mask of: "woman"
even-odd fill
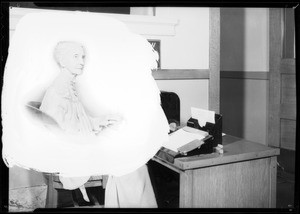
[[[58,42],[54,52],[54,57],[61,70],[60,73],[47,90],[42,101],[40,109],[42,111],[54,119],[58,124],[61,129],[70,134],[91,135],[97,135],[106,128],[116,126],[122,121],[121,117],[117,115],[109,116],[105,118],[93,118],[88,116],[79,100],[75,85],[76,77],[82,74],[85,62],[85,52],[84,48],[80,43],[68,41]],[[110,176],[106,187],[105,204],[106,207],[157,207],[156,202],[147,167],[143,166],[136,171],[120,177]],[[85,190],[84,185],[88,180],[90,176],[72,178],[59,176],[62,183],[65,189],[74,189],[79,188],[81,191],[85,200],[89,201],[88,197]]]

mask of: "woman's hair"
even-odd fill
[[[81,43],[73,41],[61,41],[59,42],[58,42],[54,50],[54,51],[53,55],[55,60],[60,67],[61,65],[60,63],[61,57],[65,55],[69,45],[76,44],[80,46],[85,50],[84,46]]]

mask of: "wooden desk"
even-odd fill
[[[179,174],[179,207],[182,208],[276,208],[276,187],[277,165],[277,156],[281,151],[276,148],[272,148],[256,143],[251,142],[225,134],[223,137],[224,154],[219,154],[205,155],[193,157],[175,159],[174,163],[170,163],[156,156],[152,159],[155,161]]]

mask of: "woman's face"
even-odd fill
[[[85,55],[84,50],[81,45],[74,43],[75,44],[72,43],[68,45],[67,46],[63,56],[61,57],[60,62],[61,66],[67,69],[70,73],[74,75],[78,75],[82,74],[84,66],[85,60]]]

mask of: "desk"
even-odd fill
[[[277,156],[281,151],[277,148],[271,148],[258,143],[250,142],[246,140],[231,136],[225,135],[223,138],[224,154],[219,154],[205,155],[193,157],[178,158],[172,163],[166,161],[157,156],[153,157],[153,161],[157,162],[162,165],[169,168],[179,174],[179,207],[182,208],[276,208],[276,202]]]

